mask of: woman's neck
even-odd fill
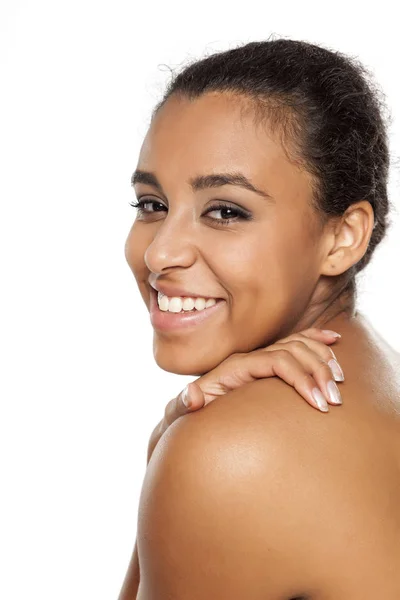
[[[292,333],[313,327],[325,329],[332,329],[344,322],[348,322],[357,316],[355,295],[352,290],[346,293],[341,292],[337,295],[333,295],[328,300],[312,303],[309,308],[297,324]]]

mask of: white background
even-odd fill
[[[0,597],[9,600],[31,598],[43,600],[117,599],[135,539],[138,500],[146,463],[147,441],[167,402],[193,379],[162,372],[152,357],[152,332],[148,316],[124,256],[124,243],[134,217],[130,181],[153,106],[159,100],[170,74],[165,65],[175,68],[195,57],[275,34],[322,44],[359,57],[377,76],[392,112],[391,151],[395,162],[400,154],[400,90],[398,78],[399,39],[394,4],[382,2],[368,9],[364,2],[298,3],[167,2],[68,0],[2,1],[0,9],[0,123],[1,378],[0,449],[1,454]],[[400,257],[399,166],[391,174],[391,199],[397,205],[388,239],[382,244],[361,282],[360,307],[393,346],[400,350],[398,263]]]

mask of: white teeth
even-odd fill
[[[173,297],[169,300],[168,311],[176,313],[181,312],[183,303],[182,299],[178,297]]]
[[[170,298],[158,291],[158,305],[161,311],[167,311],[175,313],[178,313],[182,311],[192,311],[195,309],[201,311],[216,304],[216,299],[212,298],[207,299],[199,297],[195,298],[187,297],[183,298],[179,297],[172,297]]]
[[[193,309],[195,306],[195,302],[193,298],[188,297],[183,300],[183,309],[184,311],[188,311],[193,310]]]
[[[169,301],[167,296],[162,296],[159,292],[158,297],[158,304],[161,311],[168,311]]]
[[[196,298],[195,302],[195,306],[196,310],[200,311],[205,309],[206,301],[204,298]]]

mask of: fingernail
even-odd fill
[[[312,393],[314,399],[319,409],[324,412],[328,412],[329,410],[327,402],[324,397],[321,391],[317,388],[313,388]]]
[[[330,367],[335,380],[340,382],[344,381],[344,374],[339,364],[335,359],[331,359],[328,363],[329,367]]]
[[[188,384],[184,389],[181,394],[182,401],[186,408],[189,408],[191,403],[188,394]]]
[[[338,333],[334,331],[330,330],[322,330],[322,332],[328,335],[335,336],[333,337],[341,338],[341,334]]]
[[[335,404],[342,404],[342,400],[340,392],[336,384],[333,380],[330,380],[327,385],[327,388],[329,396],[331,402]]]

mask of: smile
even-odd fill
[[[198,326],[214,316],[221,311],[222,307],[226,302],[222,299],[214,299],[206,305],[205,299],[198,299],[204,301],[198,303],[198,309],[195,305],[189,309],[187,304],[187,308],[182,310],[182,306],[177,303],[170,308],[175,308],[175,312],[171,312],[167,309],[161,310],[158,304],[158,292],[152,288],[150,291],[150,317],[151,323],[154,329],[164,331],[171,331]],[[179,299],[182,305],[183,300]],[[204,309],[202,307],[204,302]],[[179,307],[179,313],[177,310]]]
[[[183,311],[194,311],[192,310],[201,311],[215,305],[218,299],[213,298],[208,298],[208,299],[201,297],[169,297],[159,291],[158,296],[158,305],[161,311],[168,311],[174,313],[179,313]]]

